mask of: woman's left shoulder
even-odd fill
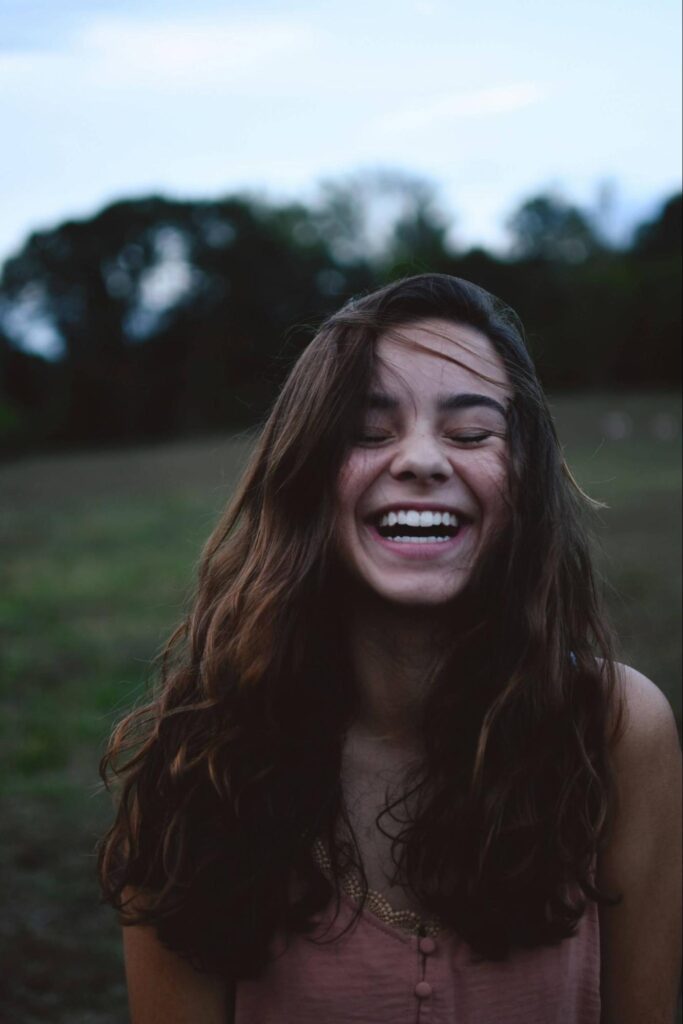
[[[610,757],[614,776],[616,803],[613,810],[611,837],[602,858],[602,865],[619,887],[623,883],[644,879],[647,870],[654,870],[665,848],[669,851],[675,847],[676,832],[680,822],[681,750],[675,717],[667,697],[650,679],[631,667],[617,663],[615,667],[617,684],[616,693],[621,699],[621,722],[611,740]]]
[[[607,840],[598,859],[597,883],[602,890],[623,896],[619,905],[599,908],[602,956],[601,987],[604,1020],[606,1024],[673,1020],[677,994],[680,955],[681,909],[681,753],[674,714],[666,697],[652,681],[628,665],[616,665],[617,694],[622,697],[622,723],[610,746],[616,794]]]
[[[652,758],[661,763],[661,758],[678,752],[680,748],[676,721],[671,705],[663,692],[655,683],[633,667],[616,662],[617,695],[621,701],[622,721],[614,747],[615,766],[627,770],[631,765],[640,764],[645,757],[653,769]]]

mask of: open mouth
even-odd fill
[[[371,518],[370,523],[382,539],[398,543],[415,544],[445,544],[457,537],[465,522],[464,516],[448,512],[392,511]]]

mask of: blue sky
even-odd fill
[[[396,169],[432,179],[460,243],[505,244],[503,222],[523,197],[551,188],[592,209],[602,200],[605,219],[618,234],[681,185],[681,19],[678,0],[572,0],[571,4],[532,0],[391,0],[301,3],[127,0],[90,0],[72,3],[55,0],[3,0],[0,10],[0,133],[3,143],[0,200],[0,261],[17,248],[30,231],[89,214],[115,198],[156,192],[185,197],[210,197],[245,188],[277,198],[315,199],[317,182],[366,169]]]

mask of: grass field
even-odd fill
[[[112,722],[144,692],[152,657],[180,615],[201,547],[232,488],[249,446],[245,438],[226,438],[125,451],[61,455],[0,466],[2,553],[0,702],[0,808],[3,824],[0,870],[3,913],[0,917],[0,1019],[19,1024],[117,1024],[127,1019],[118,932],[112,911],[98,906],[93,847],[111,813],[108,799],[99,789],[96,767]],[[610,506],[596,520],[600,565],[621,639],[621,656],[654,679],[669,697],[680,720],[680,486],[681,464],[680,408],[676,397],[592,397],[555,400],[553,408],[570,464],[587,492]]]

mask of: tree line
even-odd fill
[[[179,201],[157,196],[115,202],[87,220],[71,220],[32,235],[4,265],[0,279],[0,445],[6,453],[47,446],[114,443],[244,427],[261,420],[288,369],[324,317],[349,297],[406,274],[437,270],[476,281],[510,303],[521,316],[544,383],[549,390],[672,388],[680,375],[681,194],[670,197],[651,220],[638,226],[628,246],[611,246],[591,215],[555,195],[541,194],[524,201],[508,222],[509,250],[503,257],[479,248],[460,249],[450,241],[451,227],[428,183],[396,174],[379,174],[325,185],[316,203],[278,203],[240,194],[215,201]]]

